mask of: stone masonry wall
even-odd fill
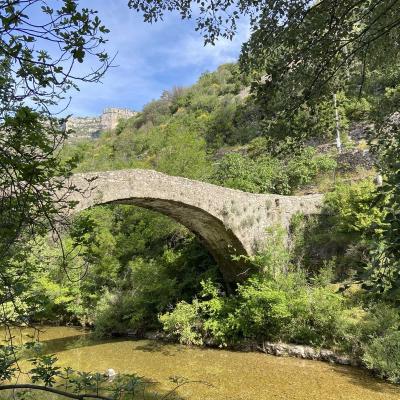
[[[299,212],[305,215],[322,213],[322,195],[294,196],[285,196],[266,194],[254,194],[226,188],[207,183],[174,176],[169,176],[155,171],[134,169],[80,174],[73,175],[72,182],[76,188],[86,189],[85,196],[74,192],[69,199],[78,202],[75,212],[100,204],[131,204],[163,213],[179,222],[195,233],[214,257],[220,267],[226,281],[230,282],[242,279],[250,272],[246,261],[238,256],[252,254],[268,245],[267,230],[278,225],[288,228],[292,216]],[[96,178],[90,185],[87,183]]]

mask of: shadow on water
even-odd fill
[[[182,351],[182,347],[178,345],[174,344],[174,352],[172,352],[170,348],[171,344],[154,340],[150,340],[144,344],[141,344],[137,346],[135,346],[135,350],[146,352],[155,353],[161,353],[162,355],[169,356],[174,356],[177,355],[173,353]]]
[[[347,379],[351,384],[362,387],[375,392],[382,394],[384,393],[389,394],[398,395],[400,399],[400,387],[378,378],[372,374],[372,372],[365,369],[354,367],[348,367],[333,365],[332,369],[335,373],[340,375]]]
[[[148,340],[144,341],[139,339],[125,338],[109,338],[101,339],[96,337],[90,333],[84,333],[71,336],[58,338],[41,339],[40,341],[43,345],[43,352],[48,353],[56,353],[68,350],[76,349],[93,346],[112,343],[131,342],[137,352],[139,351],[155,353],[159,353],[165,356],[174,356],[176,352],[179,352],[183,350],[181,346],[174,345],[174,351],[170,351],[171,344],[166,343],[154,340]]]
[[[80,334],[61,338],[41,339],[40,342],[43,346],[43,351],[47,353],[56,353],[68,350],[76,349],[80,348],[93,346],[110,343],[116,343],[126,341],[126,339],[118,338],[103,339],[99,339],[95,337],[91,334],[85,334],[79,335]]]

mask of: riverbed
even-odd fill
[[[321,362],[291,358],[281,358],[254,352],[238,352],[223,350],[191,347],[148,340],[130,340],[124,339],[96,340],[83,329],[68,327],[44,327],[39,339],[45,344],[46,352],[57,354],[59,366],[69,366],[77,370],[105,372],[109,367],[120,373],[136,373],[150,380],[159,382],[157,389],[162,391],[170,389],[174,385],[167,380],[172,376],[182,376],[190,380],[207,382],[210,386],[199,383],[193,383],[180,388],[179,395],[183,398],[193,400],[276,400],[400,400],[400,387],[375,379],[365,371],[352,367],[333,365]]]

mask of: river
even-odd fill
[[[174,375],[183,376],[191,380],[207,381],[211,386],[199,384],[189,384],[180,389],[179,395],[190,400],[276,400],[391,400],[400,399],[400,388],[371,377],[367,372],[351,367],[333,365],[321,362],[291,358],[280,358],[252,352],[247,353],[223,350],[198,348],[147,340],[121,340],[113,339],[102,341],[95,340],[82,329],[68,327],[48,327],[39,337],[45,344],[46,352],[56,353],[59,366],[70,366],[76,370],[104,372],[109,367],[120,373],[135,373],[160,383],[158,390],[168,390],[171,386],[168,381],[169,377]]]

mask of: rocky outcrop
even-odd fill
[[[351,358],[349,356],[337,353],[331,350],[317,348],[309,346],[284,343],[278,342],[279,343],[265,342],[261,345],[257,346],[257,350],[261,351],[267,354],[278,356],[285,356],[329,362],[344,365],[359,365],[359,361]]]
[[[338,154],[337,157],[338,171],[343,172],[355,172],[359,168],[367,170],[373,170],[375,163],[375,159],[368,149],[351,149]]]
[[[71,131],[70,140],[89,139],[97,138],[101,132],[115,129],[119,121],[127,119],[137,114],[138,113],[128,109],[112,108],[106,108],[100,116],[96,117],[70,117],[66,124],[66,129]]]

